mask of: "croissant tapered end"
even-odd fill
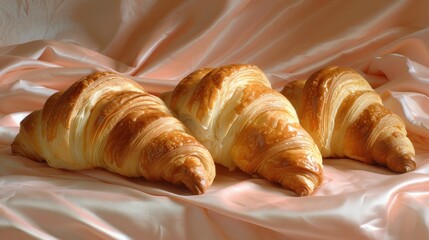
[[[296,193],[297,196],[308,196],[312,194],[317,187],[319,187],[323,180],[322,170],[320,170],[319,174],[316,174],[311,172],[307,172],[301,175],[299,175],[295,176],[293,180],[289,179],[287,180],[283,179],[280,183],[285,189],[289,189]]]
[[[301,188],[295,189],[295,192],[299,197],[306,196],[310,195],[313,191],[313,189],[311,189],[303,187],[304,188]]]
[[[400,155],[393,158],[391,158],[387,160],[387,164],[389,168],[390,169],[398,173],[406,173],[412,171],[416,168],[415,158],[414,155],[410,154],[405,154],[407,155]]]
[[[200,161],[197,157],[188,157],[184,164],[178,168],[173,178],[175,179],[187,187],[193,194],[198,195],[205,193],[208,188],[211,184],[213,180],[213,177],[208,176],[208,172],[206,170],[202,165],[198,166]]]
[[[309,196],[314,190],[314,188],[306,187],[299,187],[301,188],[294,189],[294,191],[297,195],[298,196],[300,197],[305,196]]]
[[[11,145],[11,150],[14,155],[19,155],[27,157],[33,159],[37,161],[42,161],[41,153],[42,149],[39,145],[37,127],[37,122],[40,121],[41,111],[34,111],[25,118],[23,120],[21,123],[21,127],[19,132],[15,138]]]

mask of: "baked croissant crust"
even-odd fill
[[[237,167],[246,173],[264,178],[273,183],[278,183],[287,189],[293,190],[298,195],[302,196],[311,194],[315,188],[321,184],[323,177],[322,159],[319,150],[309,134],[300,126],[295,110],[286,98],[272,88],[264,73],[255,65],[234,64],[217,68],[206,68],[197,70],[183,79],[172,92],[165,93],[161,97],[178,117],[190,130],[194,136],[208,148],[215,162],[232,170]]]
[[[215,164],[208,150],[190,134],[183,124],[172,115],[161,99],[146,92],[138,83],[121,75],[107,72],[102,72],[89,75],[73,84],[64,92],[59,92],[51,96],[45,104],[42,110],[34,111],[21,122],[20,131],[12,144],[12,152],[39,161],[46,161],[50,167],[73,170],[79,170],[97,168],[104,168],[112,172],[129,177],[142,177],[152,181],[165,181],[185,186],[194,194],[203,194],[212,183],[215,176]]]
[[[411,141],[407,138],[407,134],[403,120],[384,106],[380,97],[360,74],[350,68],[333,66],[324,68],[316,72],[306,80],[300,80],[287,84],[281,92],[289,99],[296,109],[302,126],[309,132],[319,147],[323,157],[341,158],[346,157],[367,163],[383,165],[396,172],[402,173],[411,171],[415,169],[415,151]]]

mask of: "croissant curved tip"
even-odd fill
[[[298,196],[303,197],[301,196],[306,196],[310,195],[311,191],[309,189],[305,188],[297,188],[299,189],[295,189],[294,191]]]
[[[185,179],[182,180],[182,183],[195,195],[200,195],[205,193],[208,187],[207,185],[208,185],[206,180],[200,176],[196,177],[197,176],[190,176]]]
[[[189,157],[185,164],[181,166],[176,174],[175,178],[187,188],[195,195],[200,195],[205,193],[208,188],[211,184],[211,182],[207,174],[206,169],[202,166],[190,166],[192,161]]]
[[[192,194],[197,195],[201,195],[205,193],[207,189],[203,184],[196,184],[192,186],[187,186],[188,188],[192,193]]]
[[[317,187],[321,184],[323,180],[322,169],[319,169],[318,173],[314,172],[310,172],[304,169],[300,168],[295,168],[294,171],[299,171],[298,174],[290,176],[290,174],[285,174],[283,178],[279,181],[283,188],[290,190],[296,193],[296,195],[300,197],[304,196],[308,196],[312,194]]]
[[[405,173],[413,171],[415,168],[416,167],[414,162],[410,162],[406,165],[404,165],[400,167],[397,169],[395,169],[396,172],[401,173]]]
[[[405,172],[409,172],[413,170],[412,167],[408,166],[405,166],[404,169]]]
[[[314,190],[314,186],[313,183],[307,182],[309,181],[302,181],[302,178],[301,179],[302,182],[291,182],[287,183],[283,182],[282,184],[284,188],[292,190],[298,197],[308,196],[312,194]]]
[[[390,163],[388,167],[392,170],[398,173],[406,173],[412,171],[416,168],[416,164],[414,158],[414,156],[410,155],[403,155],[400,157],[393,160],[395,161],[390,161]]]

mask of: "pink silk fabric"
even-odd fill
[[[280,1],[276,0],[196,1],[110,1],[105,0],[47,1],[22,1],[0,1],[0,238],[5,239],[429,239],[429,1]],[[361,72],[381,96],[386,106],[403,118],[410,138],[416,149],[417,170],[404,174],[395,174],[385,169],[346,159],[325,159],[325,182],[309,197],[297,197],[290,191],[238,172],[230,172],[218,166],[215,181],[206,194],[198,196],[189,195],[186,190],[165,184],[127,178],[98,169],[82,171],[58,170],[11,153],[10,145],[19,130],[19,123],[29,112],[41,108],[48,97],[54,93],[65,89],[81,77],[96,71],[112,71],[130,76],[152,93],[159,94],[173,89],[184,76],[199,68],[225,65],[232,63],[250,63],[259,66],[267,75],[275,89],[280,90],[286,82],[306,77],[323,66],[332,65],[349,66]]]

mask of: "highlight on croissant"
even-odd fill
[[[216,165],[222,165],[232,171],[237,169],[255,177],[259,177],[294,192],[299,196],[311,195],[323,182],[323,158],[350,158],[369,164],[378,164],[398,173],[410,172],[416,168],[414,147],[408,137],[403,120],[383,105],[380,97],[363,77],[351,68],[334,66],[322,68],[306,79],[287,83],[280,92],[273,89],[266,75],[257,66],[248,64],[232,64],[213,68],[197,69],[181,80],[173,90],[162,94],[160,98],[149,93],[138,83],[123,75],[109,72],[94,73],[79,80],[65,91],[54,94],[47,100],[42,109],[31,113],[20,123],[20,130],[11,146],[13,153],[38,161],[43,161],[53,168],[76,170],[100,168],[128,177],[143,177],[150,181],[162,181],[185,186],[193,194],[204,194],[215,180]]]

